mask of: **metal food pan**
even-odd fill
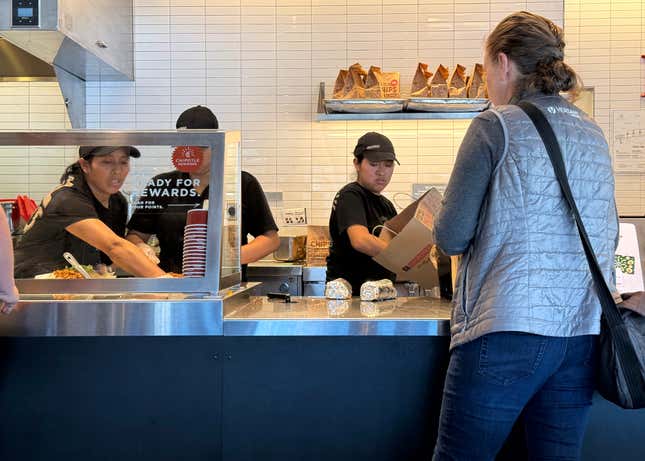
[[[405,99],[325,99],[324,102],[326,113],[383,113],[402,112],[405,104]]]
[[[429,112],[480,112],[485,110],[489,107],[490,103],[489,99],[461,98],[411,98],[407,100],[406,110],[410,111]]]

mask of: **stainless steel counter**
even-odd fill
[[[83,336],[87,337],[98,336],[206,336],[222,334],[221,308],[222,299],[203,300],[162,301],[142,300],[112,301],[67,301],[61,302],[29,301],[21,302],[17,311],[0,318],[0,336]]]
[[[345,301],[316,298],[292,297],[292,302],[269,300],[265,297],[251,297],[247,305],[239,304],[235,307],[225,306],[223,331],[225,336],[448,336],[451,307],[450,301],[425,297],[399,298],[395,300],[378,302],[362,302],[356,298]]]
[[[225,304],[234,310],[238,303],[247,304],[252,283],[249,287],[243,286],[238,288],[223,290],[216,296],[191,299],[181,294],[132,294],[84,295],[84,300],[82,295],[73,295],[75,299],[61,301],[50,295],[24,295],[15,310],[10,315],[0,315],[0,337],[21,337],[70,336],[85,337],[108,336],[217,336],[223,335],[222,314]]]
[[[249,283],[238,287],[223,291],[217,296],[192,299],[173,293],[170,300],[161,294],[117,295],[76,295],[74,300],[56,300],[52,295],[27,295],[22,298],[17,309],[9,315],[0,315],[0,337],[85,336],[340,336],[444,336],[449,334],[450,302],[440,299],[418,297],[379,302],[362,302],[358,299],[346,300],[327,300],[323,298],[292,297],[292,303],[270,300],[264,296],[251,296],[256,284]],[[77,299],[83,296],[94,299]]]

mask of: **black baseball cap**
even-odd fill
[[[107,155],[119,149],[123,149],[130,157],[139,158],[141,155],[140,151],[134,147],[130,146],[79,146],[79,158],[85,159],[91,156],[98,156]]]
[[[354,156],[358,157],[362,155],[363,157],[373,161],[392,160],[400,165],[399,161],[396,158],[394,148],[392,142],[385,136],[376,132],[369,132],[360,137],[354,150]]]
[[[185,110],[178,118],[176,124],[176,129],[218,129],[219,127],[218,120],[211,110],[204,106],[198,105]]]

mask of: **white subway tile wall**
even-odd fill
[[[36,146],[26,147],[0,146],[0,198],[14,198],[19,194],[27,194],[40,200],[58,181],[66,165],[72,162],[77,155],[77,150],[72,147],[61,147],[45,148]],[[57,82],[0,82],[0,130],[44,130],[69,129],[71,126],[60,89]]]
[[[475,0],[135,0],[135,82],[87,83],[87,122],[89,128],[172,129],[178,114],[191,105],[206,104],[217,114],[222,128],[242,130],[242,167],[257,176],[266,191],[283,193],[283,201],[270,203],[278,217],[282,208],[306,207],[312,224],[326,224],[334,193],[353,177],[351,151],[357,138],[366,131],[380,131],[391,137],[402,162],[385,194],[402,206],[408,204],[412,183],[446,184],[460,143],[469,121],[423,121],[315,122],[318,88],[322,80],[330,93],[338,70],[358,61],[365,67],[376,65],[387,71],[400,71],[402,93],[407,92],[418,61],[429,63],[432,70],[441,63],[452,68],[457,62],[470,68],[481,59],[483,40],[490,29],[508,13],[526,8],[566,25],[567,59],[581,74],[586,85],[595,87],[596,117],[608,136],[611,109],[641,109],[641,83],[645,76],[639,51],[644,37],[642,2],[631,0],[545,0],[541,1]],[[0,83],[0,129],[41,127],[42,117],[32,121],[24,94],[37,84]],[[49,187],[39,181],[53,185],[58,174],[17,178],[12,172],[21,166],[34,169],[18,156],[0,158],[1,192],[22,191],[37,195]],[[144,184],[147,177],[171,166],[169,154],[158,148],[138,160],[127,187]],[[645,212],[645,194],[638,179],[617,181],[620,208]]]
[[[645,119],[645,99],[639,96],[644,92],[645,62],[642,58],[645,35],[645,2],[634,0],[565,0],[565,32],[567,43],[567,60],[582,76],[585,85],[595,88],[595,117],[607,136],[612,147],[611,114],[618,111],[640,111],[641,118]],[[643,165],[634,164],[634,174],[616,174],[616,193],[619,212],[626,215],[645,215],[645,189],[643,185],[645,178]]]
[[[368,131],[380,131],[391,137],[401,162],[385,194],[403,207],[409,203],[412,183],[445,184],[469,121],[315,122],[319,82],[323,82],[330,93],[339,70],[359,61],[365,67],[373,65],[401,73],[401,90],[407,93],[418,61],[428,62],[431,67],[461,63],[470,68],[480,60],[484,36],[501,16],[519,9],[532,9],[563,23],[563,2],[448,0],[436,1],[390,0],[135,0],[136,82],[88,85],[88,128],[171,128],[182,110],[194,104],[206,104],[217,114],[222,128],[242,130],[242,166],[257,177],[267,192],[282,192],[282,201],[270,203],[278,218],[281,208],[306,207],[311,224],[326,224],[335,191],[354,178],[351,153],[357,137]],[[144,165],[171,165],[168,156],[162,153],[143,160],[133,176],[151,174]]]

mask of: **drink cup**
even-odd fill
[[[208,217],[208,211],[201,209],[192,209],[187,212],[187,218],[186,225],[199,224],[206,225]]]

